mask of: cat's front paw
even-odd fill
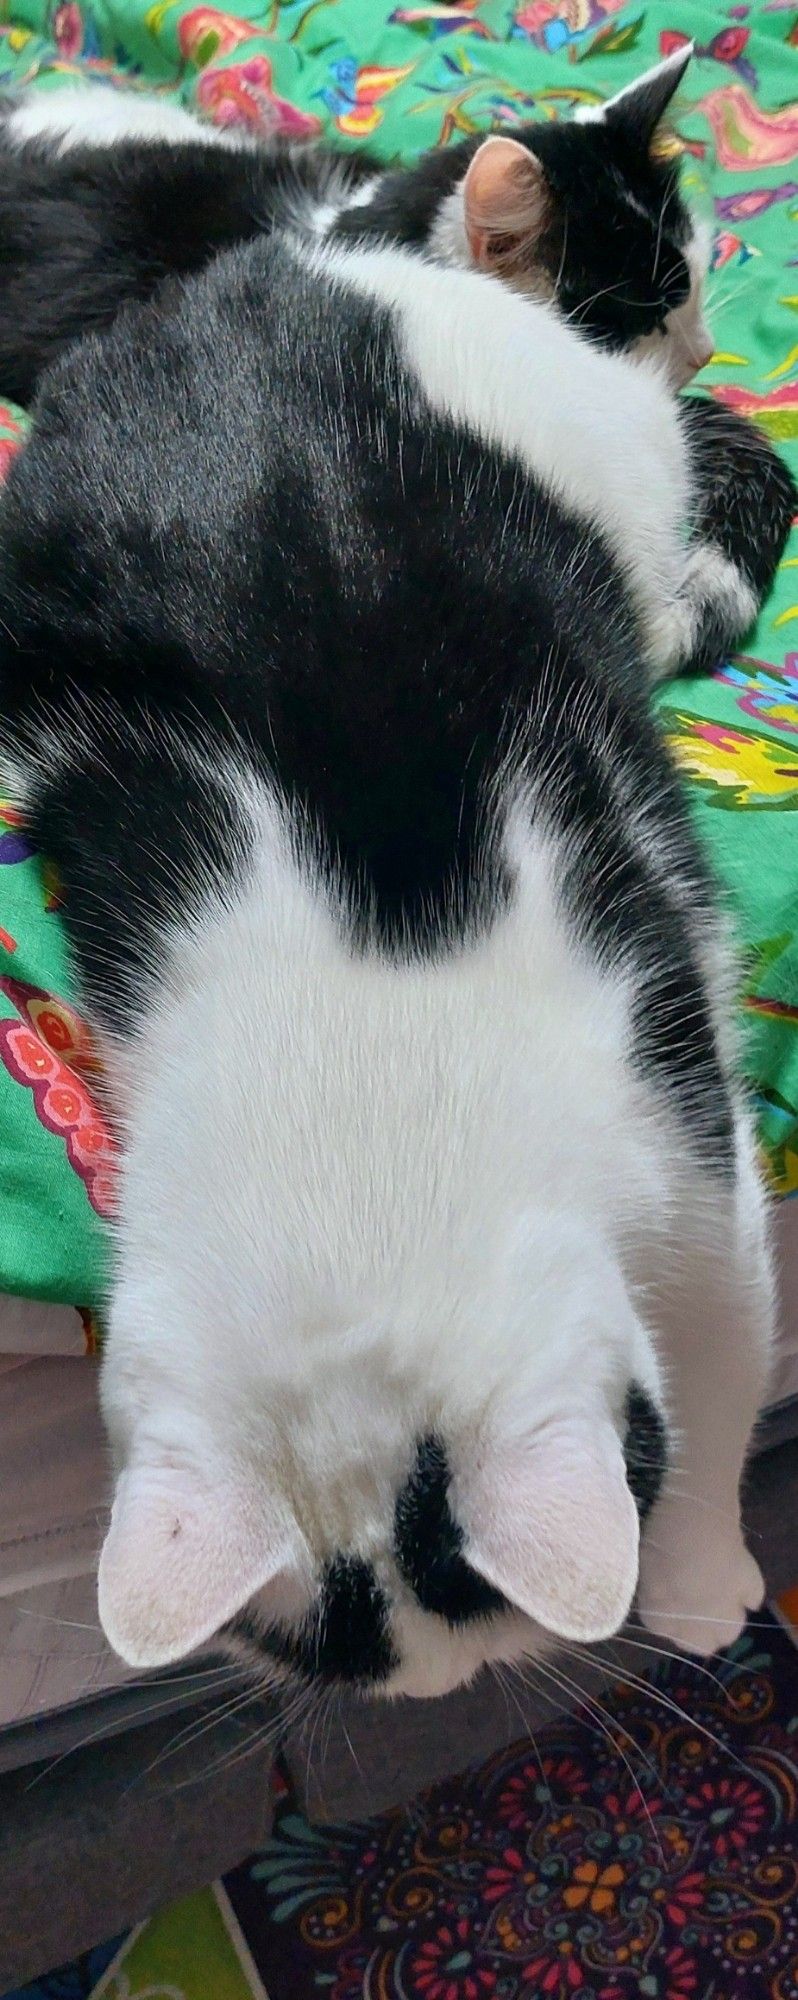
[[[693,606],[687,597],[678,596],[661,606],[656,616],[650,620],[648,634],[649,664],[654,679],[676,675],[690,656],[695,632],[695,615]]]
[[[686,1651],[706,1657],[732,1643],[744,1628],[748,1614],[761,1606],[766,1589],[758,1565],[747,1549],[738,1528],[706,1531],[693,1515],[691,1522],[677,1521],[665,1506],[652,1514],[641,1551],[638,1614],[648,1629]],[[690,1516],[690,1507],[684,1502],[678,1513]]]

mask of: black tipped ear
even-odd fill
[[[616,130],[623,130],[638,143],[647,148],[653,139],[656,129],[680,84],[694,52],[694,45],[689,42],[623,90],[605,104],[604,115],[607,124]]]

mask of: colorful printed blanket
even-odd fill
[[[610,93],[689,37],[697,43],[679,124],[685,179],[713,217],[712,298],[717,350],[705,380],[714,394],[751,417],[795,454],[798,424],[798,0],[706,5],[697,0],[432,0],[238,0],[238,11],[169,0],[0,0],[0,87],[58,88],[79,78],[172,94],[216,123],[309,139],[323,132],[344,150],[365,142],[386,159],[400,158],[474,130],[560,115]],[[660,698],[662,721],[692,797],[699,832],[727,894],[743,949],[741,1008],[746,1067],[759,1104],[762,1146],[772,1186],[786,1196],[798,1190],[798,651],[798,541],[793,540],[746,657],[726,663],[710,682],[674,684]],[[92,1092],[91,1041],[74,1007],[56,883],[30,850],[12,809],[0,803],[0,1290],[85,1306],[102,1300],[113,1189],[113,1143]],[[0,472],[25,433],[23,413],[0,406]]]

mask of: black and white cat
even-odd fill
[[[287,225],[323,241],[392,241],[450,264],[492,270],[513,284],[556,302],[563,314],[604,345],[638,353],[652,347],[679,387],[709,358],[711,346],[701,310],[707,242],[680,195],[677,161],[650,146],[691,55],[682,49],[600,110],[581,110],[571,123],[529,123],[512,136],[484,135],[426,153],[413,165],[388,169],[363,151],[346,156],[323,147],[271,145],[243,133],[204,125],[179,106],[107,86],[82,87],[8,103],[0,130],[0,264],[5,278],[0,303],[0,380],[6,393],[28,402],[39,374],[76,335],[109,324],[125,300],[150,297],[166,276],[194,273],[222,249]]]
[[[679,51],[601,107],[580,110],[571,123],[530,123],[513,137],[490,135],[432,151],[407,168],[387,169],[363,152],[345,157],[324,148],[266,146],[246,134],[205,126],[179,106],[103,85],[7,101],[0,135],[0,389],[26,404],[44,370],[86,332],[104,330],[126,303],[169,293],[163,282],[195,273],[224,248],[286,226],[315,242],[391,242],[455,267],[483,270],[553,306],[592,341],[635,359],[654,359],[674,389],[690,380],[712,353],[703,307],[708,236],[682,200],[675,157],[660,144],[661,125],[693,51]],[[670,643],[660,647],[660,669],[708,669],[745,637],[778,560],[787,491],[782,463],[755,431],[718,407],[685,398],[680,419],[691,435],[691,543],[678,602],[670,611]]]
[[[231,1644],[251,1662],[378,1691],[436,1694],[469,1677],[484,1663],[613,1633],[638,1595],[647,1622],[701,1652],[735,1636],[762,1583],[740,1533],[738,1483],[767,1371],[773,1312],[766,1221],[749,1115],[735,1075],[726,938],[647,699],[653,675],[672,664],[697,526],[722,480],[727,433],[710,405],[678,405],[660,369],[591,341],[551,303],[394,245],[311,241],[307,229],[276,227],[75,348],[42,382],[32,437],[11,472],[0,507],[0,694],[4,777],[60,871],[81,991],[106,1046],[123,1137],[116,1273],[102,1386],[118,1477],[100,1573],[100,1612],[109,1640],[131,1664],[155,1668],[206,1644]],[[748,463],[775,501],[740,580],[721,548],[703,552],[720,583],[756,596],[779,557],[794,499],[787,473],[758,445]]]

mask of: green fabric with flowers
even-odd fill
[[[756,5],[709,6],[683,0],[489,0],[397,5],[385,0],[242,0],[237,13],[172,0],[0,1],[0,85],[52,90],[76,80],[163,91],[215,122],[303,139],[324,133],[345,151],[364,142],[387,161],[492,125],[509,130],[521,119],[555,117],[611,93],[688,37],[697,44],[679,118],[685,180],[714,215],[712,298],[717,351],[705,380],[714,393],[761,424],[796,462],[798,434],[798,16],[794,0],[759,0]],[[675,683],[660,698],[661,717],[692,795],[697,825],[729,901],[745,954],[741,1005],[746,1066],[759,1102],[764,1153],[773,1186],[786,1195],[798,1189],[798,650],[798,546],[794,538],[746,655],[703,683]],[[113,1198],[113,1147],[91,1093],[92,1049],[72,999],[56,884],[29,851],[14,813],[0,809],[0,1289],[77,1304],[101,1299]],[[0,406],[0,472],[23,434],[22,413]]]

